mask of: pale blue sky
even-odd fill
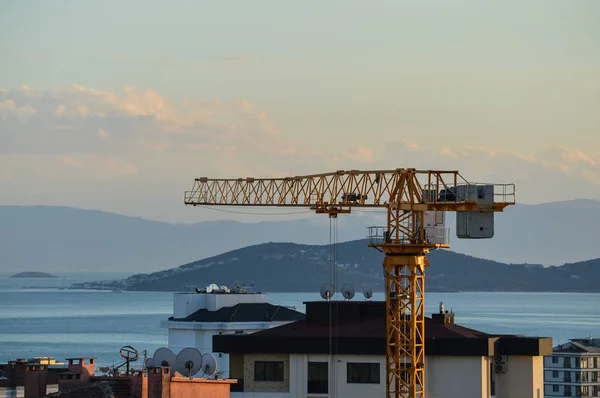
[[[521,199],[530,203],[578,197],[600,197],[600,1],[422,1],[190,1],[5,1],[0,4],[0,89],[0,168],[0,189],[10,191],[2,203],[31,203],[41,196],[49,203],[106,209],[154,218],[157,211],[137,206],[138,199],[158,190],[155,206],[163,206],[164,219],[189,221],[189,213],[169,212],[191,179],[199,174],[212,176],[294,174],[342,168],[399,167],[459,167],[465,176],[475,179],[491,178],[522,183]],[[119,201],[98,194],[115,189],[125,189]],[[32,187],[29,180],[43,177],[48,187]],[[90,184],[87,194],[81,192],[82,184]],[[120,171],[118,179],[108,171]]]

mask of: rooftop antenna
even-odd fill
[[[176,357],[174,369],[182,375],[190,378],[194,375],[201,369],[203,360],[202,354],[197,349],[192,347],[188,347],[183,349]]]
[[[156,350],[153,356],[153,364],[155,367],[166,366],[173,368],[175,365],[176,360],[176,356],[170,349],[165,347],[161,347]]]
[[[369,286],[365,286],[363,289],[363,295],[367,301],[368,300],[373,297],[373,289]]]
[[[208,376],[212,376],[216,373],[218,369],[217,365],[217,361],[215,357],[210,353],[205,353],[202,357],[202,368],[204,371],[204,375]]]
[[[326,284],[321,287],[320,292],[321,297],[326,300],[330,300],[332,298],[334,290],[332,286],[330,284]]]
[[[127,345],[122,347],[119,352],[120,356],[125,360],[121,365],[115,366],[113,361],[112,372],[117,373],[118,369],[122,367],[122,366],[126,366],[126,375],[129,375],[130,369],[130,363],[138,360],[139,354],[137,350],[131,346]]]
[[[354,297],[355,293],[355,291],[354,287],[350,284],[345,284],[344,286],[343,284],[341,291],[343,296],[345,300],[350,300]]]

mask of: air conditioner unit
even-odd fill
[[[495,358],[495,362],[498,363],[506,363],[507,361],[507,356],[505,355],[496,355]]]
[[[506,363],[496,363],[495,366],[495,372],[498,373],[506,373],[508,369]]]

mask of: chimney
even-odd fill
[[[148,398],[148,378],[146,375],[145,371],[133,370],[131,375],[130,388],[130,396],[133,398]]]
[[[48,369],[46,365],[30,364],[25,366],[24,389],[24,398],[37,398],[46,396],[47,388]]]
[[[444,325],[454,325],[454,313],[451,311],[445,310],[444,307],[443,302],[440,302],[439,311],[438,313],[434,314],[432,314],[432,319],[434,323]]]
[[[171,367],[166,366],[148,368],[148,398],[170,398]]]

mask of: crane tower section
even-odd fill
[[[230,206],[307,207],[319,214],[327,214],[331,217],[350,212],[355,208],[386,208],[387,221],[384,226],[369,227],[369,246],[386,253],[383,264],[386,290],[386,383],[387,397],[425,398],[425,323],[424,318],[425,270],[428,265],[426,254],[432,249],[449,247],[449,234],[445,222],[445,211],[456,211],[456,233],[459,238],[476,239],[492,238],[494,234],[494,214],[515,203],[515,184],[471,184],[456,171],[422,170],[401,168],[393,170],[362,171],[356,170],[280,178],[244,178],[228,179],[196,178],[192,190],[185,192],[184,203],[188,205]]]

